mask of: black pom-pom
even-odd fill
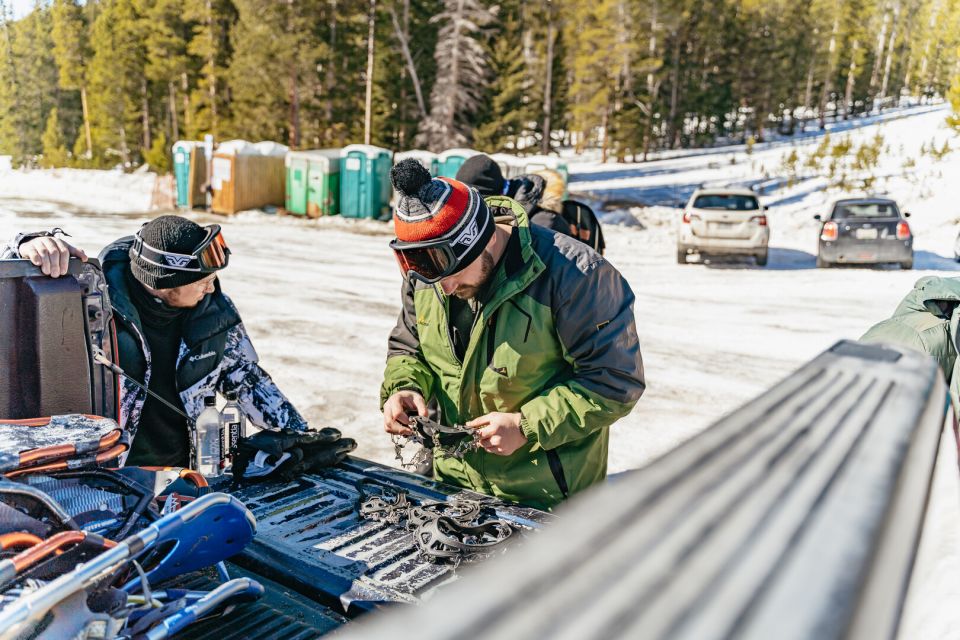
[[[409,158],[403,160],[395,165],[391,170],[391,180],[394,188],[403,195],[410,197],[415,197],[423,186],[429,183],[432,178],[428,170],[415,159]]]

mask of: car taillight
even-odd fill
[[[911,236],[911,231],[908,223],[904,221],[900,221],[897,225],[896,230],[896,236],[898,240],[908,240]]]
[[[835,241],[838,237],[838,227],[837,223],[833,222],[826,222],[823,226],[821,235],[821,239],[825,241]]]
[[[689,224],[691,221],[691,217],[689,212],[685,211],[684,210],[682,218],[682,222],[685,224]]]
[[[764,214],[759,216],[755,216],[750,218],[751,222],[756,222],[758,226],[767,226],[767,218]]]

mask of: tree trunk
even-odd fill
[[[208,67],[208,89],[210,102],[211,116],[211,132],[216,139],[218,131],[217,87],[216,66],[216,41],[214,31],[215,22],[213,14],[212,4],[212,0],[206,0],[207,21],[210,56],[207,61]]]
[[[86,158],[88,159],[92,158],[92,138],[89,113],[86,87],[85,85],[81,87],[81,102],[85,136],[86,148]]]
[[[879,70],[883,59],[886,42],[886,37],[889,21],[890,23],[890,12],[888,6],[885,6],[883,20],[875,51],[874,61],[873,62],[869,84],[870,93],[873,94],[880,77]]]
[[[836,58],[835,54],[837,45],[836,41],[839,27],[839,18],[835,18],[832,29],[828,49],[828,62],[819,104],[819,122],[821,131],[825,129],[825,119],[826,105],[832,91],[832,84],[833,76],[836,70]]]
[[[898,1],[894,6],[893,22],[886,50],[886,56],[883,75],[879,97],[880,103],[879,108],[882,108],[883,101],[886,97],[887,90],[889,85],[889,80],[892,64],[893,50],[896,39],[898,23],[899,22],[900,5]]]
[[[646,122],[643,140],[643,161],[647,162],[653,130],[654,108],[659,87],[652,65],[646,79],[647,96],[646,111]],[[654,0],[651,9],[650,34],[648,42],[648,53],[651,60],[656,59],[657,48],[658,44],[657,38],[658,20],[658,2]]]
[[[389,10],[396,37],[400,45],[401,51],[403,56],[414,87],[419,113],[421,118],[426,118],[427,114],[422,90],[422,86],[409,48],[408,38],[405,32],[401,27],[398,17],[392,5]]]
[[[176,91],[174,81],[168,82],[169,106],[172,143],[179,139],[180,135],[179,133],[178,118],[176,103]]]
[[[801,122],[801,134],[805,131],[806,124],[812,98],[812,93],[815,68],[816,57],[815,55],[811,57],[808,68],[803,105],[804,112]]]
[[[301,141],[299,86],[298,80],[299,76],[298,59],[299,50],[292,54],[290,65],[290,95],[289,99],[290,107],[288,127],[288,146],[293,149],[299,148]],[[299,46],[299,40],[296,36],[296,28],[294,22],[294,0],[287,0],[287,24],[286,31],[292,42]]]
[[[370,0],[368,20],[367,55],[366,76],[365,82],[366,86],[365,106],[364,129],[364,144],[370,145],[371,141],[372,109],[372,98],[374,63],[374,48],[375,20],[376,0]]]
[[[149,105],[147,87],[147,82],[146,78],[141,78],[141,85],[142,113],[143,141],[143,148],[145,152],[152,147],[151,124],[150,122]]]
[[[853,98],[853,92],[855,84],[856,62],[856,56],[858,51],[859,43],[855,38],[852,43],[852,47],[851,58],[846,81],[844,100],[844,120],[849,119]]]
[[[609,137],[608,132],[609,110],[609,105],[604,107],[601,127],[603,136],[601,146],[601,163],[606,163],[608,156],[608,141]]]
[[[184,132],[186,136],[193,137],[192,130],[192,122],[190,104],[188,74],[185,72],[181,74],[181,87],[183,95],[184,123]]]
[[[675,37],[674,47],[673,66],[671,73],[671,95],[669,116],[668,120],[669,128],[668,134],[670,139],[669,143],[671,149],[675,147],[678,132],[676,120],[679,95],[679,58],[680,50],[679,33]]]
[[[547,0],[548,10],[548,16],[547,45],[545,61],[546,66],[545,71],[543,107],[543,119],[541,145],[541,153],[545,155],[550,152],[550,141],[552,130],[552,93],[554,54],[554,46],[556,35],[553,12],[553,6],[551,0]]]
[[[333,98],[333,92],[335,80],[335,66],[332,59],[328,59],[326,66],[324,81],[325,105],[325,120],[328,125],[332,124],[334,119]],[[336,38],[337,28],[337,0],[330,0],[329,5],[329,19],[328,26],[330,31],[329,56],[333,56],[337,49],[337,42]],[[333,141],[328,140],[328,145]]]

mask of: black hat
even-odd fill
[[[163,215],[149,222],[140,229],[138,234],[144,243],[159,251],[188,255],[192,254],[207,237],[207,229],[183,217],[172,215]],[[149,262],[132,249],[129,252],[132,273],[139,282],[151,288],[160,290],[173,288],[193,283],[207,277],[209,273],[168,269],[162,266]]]
[[[505,180],[498,164],[491,158],[484,154],[477,154],[467,159],[461,166],[456,175],[457,180],[476,188],[482,196],[503,195],[504,191]]]

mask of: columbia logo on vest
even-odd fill
[[[200,360],[215,356],[215,352],[211,351],[191,356],[188,359],[189,362],[196,362]]]

